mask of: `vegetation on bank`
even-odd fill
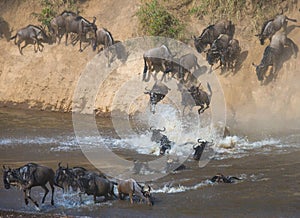
[[[40,3],[42,7],[42,9],[40,13],[33,13],[33,14],[43,26],[49,26],[51,20],[59,14],[64,10],[72,11],[77,12],[79,8],[79,0],[39,0]]]
[[[296,2],[292,0],[200,0],[178,0],[175,2],[171,0],[141,0],[141,7],[137,13],[142,31],[148,35],[159,36],[164,36],[178,39],[182,39],[184,36],[184,28],[186,24],[182,18],[183,13],[186,16],[194,16],[200,19],[206,18],[206,19],[210,20],[210,23],[214,23],[222,19],[227,19],[236,22],[246,19],[251,30],[256,32],[259,31],[263,23],[279,13],[295,7]],[[173,7],[163,7],[172,4],[177,4]],[[179,13],[181,17],[176,17]]]
[[[180,39],[183,35],[184,27],[184,23],[177,18],[172,14],[163,6],[156,0],[149,1],[144,1],[137,13],[138,18],[143,32],[148,35],[157,36],[162,36],[172,38]]]

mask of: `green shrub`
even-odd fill
[[[64,10],[67,10],[76,12],[78,9],[78,5],[77,0],[40,0],[40,4],[42,5],[42,11],[39,13],[33,13],[33,14],[43,26],[49,26],[50,22],[53,18],[59,14]]]
[[[178,19],[167,11],[163,6],[159,4],[157,0],[152,0],[149,2],[144,2],[143,4],[138,11],[137,14],[141,27],[144,33],[147,34],[154,36],[161,36],[180,39],[181,38],[183,33],[184,27],[183,23]]]

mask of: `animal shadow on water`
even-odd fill
[[[285,47],[282,52],[280,57],[278,61],[277,68],[275,74],[276,75],[271,74],[267,77],[262,85],[267,85],[271,82],[278,78],[278,74],[281,69],[282,68],[284,63],[292,59],[293,57],[293,51],[291,47]],[[295,44],[294,44],[296,49],[296,53],[297,55],[299,51],[299,47]],[[284,73],[288,73],[286,72],[280,72],[281,74]]]

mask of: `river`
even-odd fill
[[[20,213],[24,216],[32,216],[27,214],[45,215],[99,217],[300,217],[300,132],[292,129],[283,133],[273,134],[262,137],[259,131],[255,137],[252,130],[251,136],[243,135],[236,130],[234,135],[223,139],[221,145],[214,147],[214,154],[204,167],[199,167],[197,162],[190,156],[183,162],[187,169],[172,172],[165,176],[148,182],[153,189],[154,206],[136,203],[132,206],[129,201],[111,200],[93,204],[93,196],[85,196],[83,204],[79,203],[78,193],[63,194],[58,187],[55,192],[55,206],[50,206],[50,197],[47,196],[45,204],[41,206],[41,210],[37,211],[32,204],[25,205],[22,191],[15,188],[8,190],[4,189],[3,181],[0,182],[0,214],[9,211],[9,214]],[[85,167],[91,170],[96,170],[82,151],[75,134],[71,114],[20,110],[14,109],[0,108],[0,160],[2,165],[17,167],[29,162],[35,162],[56,169],[59,162],[64,165]],[[112,146],[112,150],[122,157],[129,160],[143,158],[157,158],[157,149],[154,144],[149,147],[143,145],[149,142],[150,132],[142,128],[145,133],[139,138],[120,139],[114,130],[113,123],[109,118],[97,118],[97,125],[105,141],[109,141]],[[243,179],[232,184],[213,184],[209,180],[217,173],[239,177]],[[32,196],[40,201],[43,193],[40,187],[32,188]],[[131,141],[136,141],[142,147],[131,146]],[[92,145],[101,139],[89,138]]]

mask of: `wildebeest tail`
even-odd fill
[[[144,56],[144,64],[143,77],[142,81],[145,81],[147,72],[148,70],[146,59]]]
[[[290,18],[286,17],[286,19],[293,22],[297,22],[297,20],[295,19]]]

